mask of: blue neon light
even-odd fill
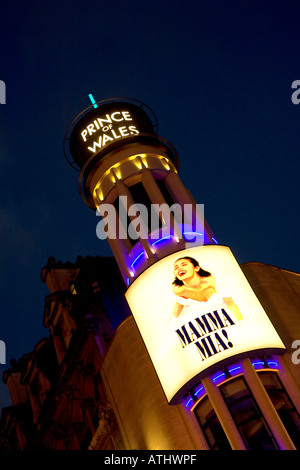
[[[144,251],[140,253],[135,259],[131,265],[132,268],[133,266],[138,260],[141,256],[145,254]]]
[[[159,243],[164,240],[167,239],[171,239],[172,237],[173,236],[168,236],[170,235],[166,236],[162,238],[157,240],[150,245],[153,246],[158,243]]]
[[[213,236],[212,239],[216,245],[217,243],[218,245],[218,242]]]
[[[188,235],[194,235],[196,237],[197,235],[202,236],[203,236],[203,233],[193,232],[183,232],[183,236]],[[192,242],[194,240],[186,240],[186,241],[190,242],[188,241]]]
[[[157,240],[152,243],[151,242],[151,246],[153,246],[167,239],[172,239],[172,236],[168,235],[168,236],[163,237]],[[145,253],[143,250],[134,260],[131,264],[131,269],[135,264],[141,257],[141,256],[145,254]]]
[[[229,373],[231,373],[236,370],[240,370],[241,368],[241,366],[238,366],[234,367],[230,369],[228,369]]]
[[[260,361],[254,361],[256,362],[252,362],[253,367],[254,366],[259,365],[264,365],[264,362]]]
[[[226,373],[221,373],[212,379],[214,380],[212,381],[215,381],[221,377],[226,375],[224,374]]]
[[[152,243],[151,244],[152,247],[159,243],[163,242],[165,240],[173,240],[173,236],[172,235],[168,235],[156,240]],[[131,264],[131,269],[135,264],[139,259],[140,259],[143,254],[145,254],[143,250],[134,260]],[[194,232],[184,232],[183,235],[189,234],[193,234],[196,236],[203,236],[203,234],[202,233]]]
[[[204,390],[204,387],[202,386],[197,390],[196,389],[195,394],[197,397],[199,393]]]
[[[185,405],[185,407],[189,407],[191,402],[193,402],[193,400],[191,397]]]
[[[99,106],[96,104],[96,102],[92,94],[87,95],[89,96],[90,100],[92,103],[95,109],[96,108]]]
[[[264,369],[267,369],[267,364],[270,368],[272,364],[273,367],[278,367],[279,365],[277,361],[271,360],[266,359],[266,361],[261,361],[254,359],[251,362],[253,366],[259,366]],[[201,392],[206,393],[203,385],[201,385],[193,394],[193,396],[189,398],[185,405],[187,408],[191,407],[191,403],[196,403],[198,399],[194,398],[201,394],[199,393]],[[212,377],[213,382],[215,382],[219,379],[224,378],[226,378],[226,374],[223,372],[218,371],[220,372],[216,372],[216,376]],[[227,369],[229,373],[231,373],[235,371],[242,370],[242,367],[239,365],[233,365],[232,367]]]
[[[278,367],[278,363],[275,361],[271,361],[267,360],[267,364],[270,366],[271,365],[275,365],[273,366]]]

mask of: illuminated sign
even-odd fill
[[[150,134],[154,133],[151,121],[147,114],[139,107],[131,103],[115,102],[96,107],[81,118],[73,129],[70,139],[70,151],[75,161],[82,167],[90,157],[96,154],[114,143],[124,141],[124,139],[136,136],[141,133]]]
[[[157,262],[140,275],[127,290],[126,297],[169,402],[174,403],[202,376],[234,357],[248,353],[277,353],[285,350],[284,345],[250,286],[240,267],[228,247],[217,245],[207,245],[177,252]]]
[[[139,133],[138,129],[133,125],[127,125],[127,121],[134,121],[129,111],[117,111],[110,114],[106,114],[105,117],[99,117],[95,119],[85,127],[81,133],[81,135],[83,142],[87,142],[87,149],[93,154],[99,149],[107,145],[107,143],[112,142],[117,139]],[[117,124],[119,127],[116,126],[116,122]]]

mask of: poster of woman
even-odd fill
[[[277,353],[286,349],[228,246],[206,245],[176,252],[158,261],[144,271],[127,290],[126,297],[168,400],[173,403],[194,383],[215,367],[219,368],[221,364],[246,353]]]
[[[206,309],[213,305],[225,304],[232,312],[235,316],[237,320],[242,320],[243,317],[238,307],[228,293],[222,293],[219,287],[217,291],[216,278],[209,272],[201,268],[197,260],[189,256],[185,256],[176,260],[174,266],[174,272],[175,278],[173,282],[173,292],[176,296],[176,300],[173,312],[173,317],[178,318],[183,312],[186,305],[193,305],[196,309],[198,305],[200,306],[204,306]]]

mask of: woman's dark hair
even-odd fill
[[[185,259],[189,260],[194,266],[194,267],[198,267],[200,268],[197,274],[201,277],[207,277],[211,276],[211,273],[201,268],[197,260],[191,257],[187,256],[186,257],[182,257],[177,259],[175,263],[180,260]],[[172,284],[180,286],[183,285],[183,282],[176,277],[175,278]]]

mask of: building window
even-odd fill
[[[246,445],[249,450],[277,450],[278,448],[276,443],[262,415],[260,410],[253,397],[243,377],[240,376],[219,386],[219,389],[231,413],[239,431],[243,438]]]
[[[222,427],[210,402],[209,398],[205,396],[196,407],[194,411],[196,417],[204,434],[204,435],[211,450],[230,450],[231,448],[228,440]]]
[[[129,187],[129,190],[133,199],[136,204],[141,204],[146,207],[147,211],[147,213],[141,213],[140,215],[143,220],[144,223],[149,233],[151,226],[151,207],[152,203],[150,198],[143,185],[141,182],[139,182]],[[142,217],[144,216],[145,218]]]
[[[256,402],[243,377],[239,375],[235,378],[220,384],[219,389],[224,400],[243,439],[248,450],[278,450],[277,444]],[[209,446],[213,450],[223,450],[232,449],[220,422],[213,408],[207,395],[205,395],[195,407],[194,412]]]
[[[151,201],[142,183],[140,182],[133,185],[128,188],[130,192],[132,198],[135,204],[140,204],[144,206],[147,210],[139,212],[139,210],[136,215],[134,213],[134,219],[142,220],[146,229],[148,234],[150,232],[151,224]],[[122,228],[124,228],[127,234],[127,238],[130,243],[132,247],[137,243],[139,239],[139,235],[134,228],[131,220],[128,214],[129,206],[125,207],[122,202],[122,198],[118,196],[113,203],[115,209],[118,216],[122,219],[124,219],[124,214],[122,217],[120,214],[120,210],[126,211],[125,217],[126,219],[126,226]],[[129,232],[133,230],[134,234],[131,233],[131,237]],[[140,231],[140,227],[138,227],[138,232]]]
[[[265,420],[263,413],[256,402],[245,380],[244,376],[240,374],[241,367],[236,365],[218,372],[211,378],[218,388],[248,449],[253,450],[278,450],[279,448],[274,437]],[[300,415],[297,410],[284,387],[277,372],[271,367],[279,365],[271,359],[264,361],[255,360],[252,364],[261,369],[256,371],[278,414],[285,428],[296,448],[300,450]],[[206,438],[208,444],[211,449],[222,449],[231,448],[225,434],[206,393],[203,385],[199,385],[185,397],[184,405],[187,409],[192,409]],[[199,397],[202,392],[202,398]]]
[[[125,231],[127,235],[127,239],[132,247],[137,243],[137,240],[131,238],[128,234],[128,228],[131,222],[127,212],[126,213],[126,226],[122,228],[125,230]],[[113,205],[115,209],[118,216],[120,217],[120,205],[122,205],[125,213],[125,209],[121,201],[123,200],[118,196],[113,203]],[[116,228],[118,229],[118,225]]]
[[[289,397],[285,389],[276,372],[266,371],[258,373],[261,380],[277,412],[281,420],[294,444],[297,449],[300,449],[300,417],[295,407]]]
[[[156,182],[166,202],[170,207],[178,201],[176,201],[174,200],[167,188],[164,181],[165,180],[157,179]]]

